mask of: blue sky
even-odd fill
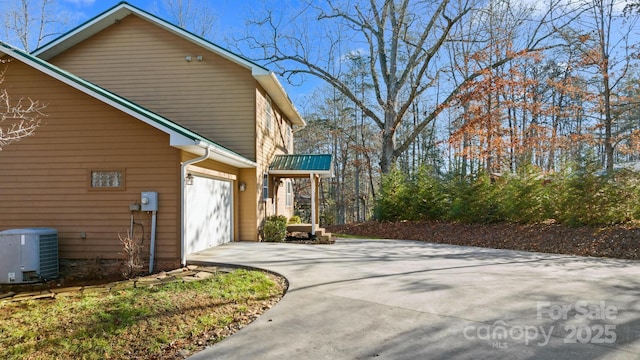
[[[121,0],[57,0],[59,9],[67,11],[81,22],[85,21],[99,14],[121,2]],[[195,4],[206,3],[215,9],[218,22],[222,25],[229,25],[240,20],[240,24],[245,22],[238,10],[255,3],[255,1],[221,0],[191,0]],[[161,8],[162,1],[158,0],[128,0],[127,2],[146,11],[156,14],[156,10]]]
[[[213,35],[208,39],[225,48],[230,41],[229,38],[236,32],[242,31],[245,23],[247,10],[258,3],[260,1],[247,0],[241,1],[235,0],[191,0],[193,5],[205,4],[212,9],[216,18]],[[56,11],[60,12],[68,21],[67,29],[72,28],[96,16],[120,3],[122,0],[56,0]],[[162,0],[127,0],[128,3],[162,18],[171,21],[166,13],[163,13]]]

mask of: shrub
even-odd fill
[[[586,167],[566,178],[557,184],[557,205],[555,209],[557,219],[561,222],[571,226],[596,225],[607,225],[626,222],[634,219],[637,213],[638,199],[638,175],[630,172],[617,172],[612,175],[604,176],[600,175],[590,167]]]
[[[141,273],[143,267],[142,254],[142,235],[133,237],[127,232],[126,236],[118,235],[123,249],[121,253],[122,260],[121,265],[121,274],[126,280],[136,276]]]
[[[548,219],[553,217],[552,192],[553,188],[545,183],[545,175],[538,170],[531,168],[526,168],[517,174],[505,177],[502,181],[498,182],[498,188],[496,192],[498,197],[499,211],[499,216],[501,220],[519,223],[540,223]]]
[[[629,171],[617,171],[607,176],[601,175],[600,166],[588,163],[570,172],[558,174],[551,179],[536,167],[524,168],[515,174],[492,179],[483,172],[475,175],[465,176],[454,174],[439,176],[427,168],[422,168],[409,176],[396,169],[383,177],[375,211],[376,218],[382,221],[421,220],[443,220],[476,223],[489,223],[503,221],[521,223],[540,223],[550,219],[571,226],[595,226],[622,223],[640,219],[640,174]]]
[[[437,220],[442,219],[448,211],[448,198],[444,188],[444,183],[439,177],[435,176],[433,170],[427,167],[421,167],[415,174],[412,183],[416,185],[411,187],[407,197],[412,202],[411,211],[411,220],[422,220],[420,219]]]
[[[446,219],[452,221],[458,221],[472,223],[492,223],[500,220],[498,209],[498,199],[496,195],[496,188],[488,175],[483,173],[476,176],[463,178],[455,177],[450,180],[447,184],[446,191],[449,197],[449,201],[450,205],[447,212]]]
[[[280,215],[269,216],[265,221],[265,223],[263,231],[264,235],[264,241],[269,242],[282,242],[286,239],[287,229],[287,223],[288,219],[284,216]]]
[[[300,217],[296,215],[293,215],[289,220],[289,224],[301,224],[301,222],[302,222]]]
[[[408,185],[409,182],[406,176],[398,169],[395,169],[382,178],[379,198],[376,203],[374,211],[376,219],[383,221],[390,221],[407,220],[407,205],[410,200]]]

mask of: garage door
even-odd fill
[[[222,180],[198,176],[194,176],[193,185],[187,185],[185,190],[186,208],[186,253],[189,254],[232,241],[232,206],[233,202],[231,182]]]

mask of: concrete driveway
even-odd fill
[[[640,262],[428,244],[413,241],[371,240],[339,240],[333,245],[316,245],[249,243],[231,243],[189,257],[190,261],[238,264],[267,269],[284,275],[290,282],[290,289],[281,302],[238,333],[195,355],[191,359],[570,359],[640,359]]]

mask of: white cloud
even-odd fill
[[[542,12],[547,10],[551,3],[553,3],[555,7],[564,7],[573,10],[590,6],[594,6],[594,0],[515,0],[514,3],[534,10],[538,12]],[[622,12],[626,4],[626,0],[603,0],[604,6],[613,3],[613,8],[614,12],[618,13]]]
[[[64,1],[75,5],[79,7],[88,6],[92,6],[95,2],[95,0],[64,0]]]

